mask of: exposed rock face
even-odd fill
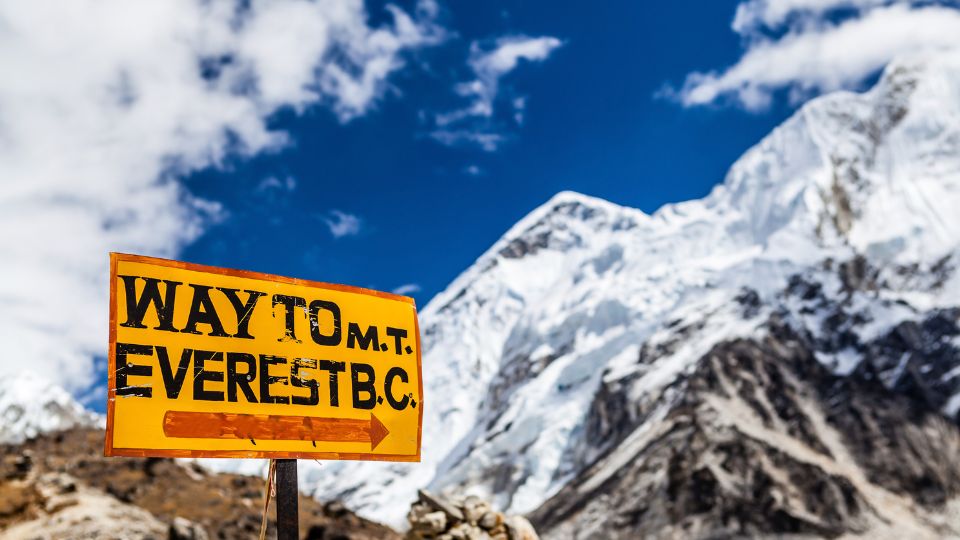
[[[260,528],[264,483],[263,478],[229,474],[212,474],[193,463],[168,459],[102,458],[103,430],[76,429],[43,435],[20,444],[0,446],[0,537],[20,539],[100,539],[104,538],[174,540],[247,539],[257,537]],[[302,495],[299,502],[301,534],[311,540],[348,539],[361,540],[400,539],[399,535],[391,529],[360,518],[335,501],[324,504]],[[268,537],[275,538],[275,509],[270,505]]]
[[[960,520],[954,511],[960,490],[960,430],[921,394],[902,392],[883,383],[882,371],[868,361],[847,377],[834,374],[815,358],[815,346],[774,317],[767,324],[768,335],[761,339],[739,339],[718,344],[700,360],[693,372],[675,383],[676,398],[660,422],[642,423],[531,516],[545,538],[718,538],[792,534],[833,538],[846,534],[911,538],[960,537]],[[867,346],[882,347],[903,330],[899,328]],[[956,329],[956,318],[943,324],[950,334]]]
[[[446,500],[421,489],[418,500],[411,508],[407,518],[411,527],[406,536],[406,540],[540,540],[530,521],[521,516],[507,516],[494,510],[489,503],[473,496],[455,500]]]

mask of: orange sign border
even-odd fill
[[[252,451],[113,448],[114,420],[114,408],[116,396],[115,365],[117,305],[117,268],[120,261],[143,263],[187,270],[337,291],[368,295],[415,305],[414,299],[410,297],[352,286],[326,283],[242,270],[210,266],[145,256],[110,252],[110,304],[108,366],[108,396],[104,456],[110,457],[234,458],[310,459],[408,462],[421,462],[423,407],[423,388],[420,331],[418,317],[414,317],[416,337],[418,384],[420,398],[417,437],[417,451],[416,455],[317,452]]]

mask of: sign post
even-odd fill
[[[415,305],[411,298],[365,289],[132,255],[111,253],[107,426],[104,452],[105,456],[276,458],[278,529],[281,539],[297,537],[296,459],[420,461],[423,400],[419,331]]]
[[[276,483],[277,495],[276,499],[278,540],[299,540],[298,502],[297,471],[297,461],[293,459],[278,459],[276,465]]]

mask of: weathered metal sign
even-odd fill
[[[106,456],[247,457],[419,461],[423,403],[419,335],[415,304],[411,298],[364,289],[116,253],[111,254],[108,412],[105,451]]]

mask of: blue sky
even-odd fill
[[[960,12],[957,0],[676,0],[668,2],[597,2],[397,0],[169,0],[136,3],[123,0],[0,2],[0,72],[17,74],[0,80],[0,340],[6,344],[0,375],[31,369],[81,395],[102,390],[108,314],[107,252],[120,251],[410,293],[422,307],[520,218],[561,190],[574,190],[651,212],[664,204],[703,196],[722,179],[730,164],[808,99],[832,90],[864,90],[892,58],[934,48],[960,51]]]
[[[223,170],[207,170],[188,179],[194,194],[223,203],[228,215],[181,254],[190,261],[390,290],[408,283],[420,287],[413,295],[422,307],[517,220],[560,190],[575,190],[651,212],[665,203],[700,197],[722,179],[728,165],[791,112],[787,103],[757,114],[730,107],[684,108],[672,100],[655,97],[664,84],[681,84],[688,72],[734,63],[741,51],[740,37],[729,30],[736,2],[671,2],[601,2],[587,10],[573,3],[522,1],[456,3],[443,13],[442,22],[457,33],[442,47],[421,50],[410,61],[413,65],[391,81],[395,88],[368,114],[344,124],[328,110],[317,108],[300,115],[286,109],[270,119],[271,125],[290,133],[294,142],[282,150],[250,159],[233,158]],[[562,42],[545,61],[524,61],[501,79],[493,117],[504,126],[507,140],[491,152],[472,144],[444,145],[429,137],[431,125],[422,119],[463,105],[451,88],[472,76],[466,62],[472,42],[489,43],[503,35],[554,36]],[[335,210],[359,218],[359,226],[338,238],[327,228]],[[522,125],[512,119],[512,100],[523,97],[526,103]]]

